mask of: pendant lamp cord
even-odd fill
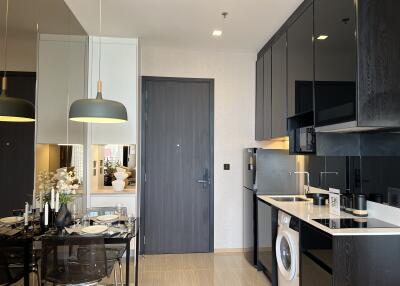
[[[9,5],[9,0],[7,0],[6,3],[6,15],[5,32],[4,51],[4,71],[2,82],[2,88],[0,96],[6,96],[7,84],[7,78],[6,80],[7,72],[7,47],[8,29],[8,23]]]
[[[98,75],[97,90],[97,94],[96,98],[98,99],[102,99],[102,91],[101,72],[101,57],[102,49],[101,51],[102,45],[102,41],[101,37],[102,31],[102,0],[99,0],[99,66]]]
[[[7,48],[8,30],[8,23],[9,5],[9,0],[7,0],[6,3],[6,14],[5,33],[4,50],[4,77],[6,77],[7,73]]]
[[[101,37],[102,31],[102,0],[99,0],[99,76],[99,81],[101,78],[101,51],[102,45],[101,41],[102,41]]]

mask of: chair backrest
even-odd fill
[[[43,236],[42,243],[42,280],[59,284],[78,284],[98,281],[107,276],[107,261],[103,236],[79,236],[75,235],[57,236],[49,236]]]
[[[96,207],[88,209],[89,216],[92,217],[103,215],[115,214],[116,210],[117,212],[117,207]],[[127,212],[127,207],[121,207],[121,211],[126,214]]]
[[[26,255],[28,251],[31,253],[30,248],[33,246],[27,242],[10,239],[5,240],[0,240],[0,285],[5,285],[10,284],[16,282],[21,279],[24,275],[24,271],[29,271],[24,269],[24,263],[25,259],[30,259],[29,255]]]

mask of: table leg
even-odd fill
[[[139,232],[138,230],[136,237],[135,236],[136,241],[135,252],[135,286],[138,286],[138,278],[139,266],[139,241],[140,235],[139,237]]]
[[[25,243],[24,250],[24,286],[29,286],[29,264],[31,256],[30,258],[29,254],[29,243]]]
[[[126,253],[126,285],[129,285],[129,278],[130,262],[130,240],[128,240],[128,242],[126,244],[126,250],[127,248]]]

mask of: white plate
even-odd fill
[[[102,233],[108,229],[108,227],[104,225],[92,225],[94,226],[90,226],[83,228],[82,227],[82,232],[86,233],[87,234],[98,234]]]
[[[112,214],[108,215],[103,215],[99,216],[96,218],[98,221],[102,221],[106,222],[109,221],[113,221],[117,219],[118,219],[118,215]]]
[[[22,217],[18,216],[14,216],[12,217],[5,217],[0,219],[1,224],[2,223],[9,224],[14,224],[22,222],[25,219]]]

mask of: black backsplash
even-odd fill
[[[334,157],[312,156],[305,156],[307,168],[310,173],[310,185],[326,189],[332,187],[340,189],[341,193],[362,193],[367,194],[369,200],[387,204],[400,208],[400,172],[398,171],[400,164],[400,156],[384,157],[370,157],[362,156]]]

